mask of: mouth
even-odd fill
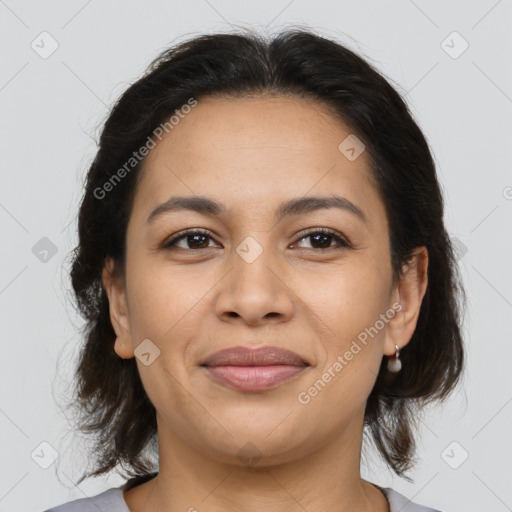
[[[294,352],[276,347],[247,348],[239,346],[217,352],[205,359],[201,365],[209,377],[222,385],[242,391],[262,391],[274,388],[283,383],[292,380],[311,366],[306,360]]]

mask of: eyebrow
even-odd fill
[[[346,198],[334,194],[330,196],[306,196],[289,200],[280,204],[275,212],[275,218],[278,222],[287,217],[316,211],[320,209],[337,208],[350,212],[356,216],[366,224],[368,221],[363,211],[357,206]],[[193,211],[206,216],[218,217],[226,215],[229,212],[226,206],[210,198],[203,196],[176,196],[170,198],[166,201],[158,206],[151,212],[146,221],[147,225],[152,222],[159,216],[165,213],[180,210],[186,210]]]

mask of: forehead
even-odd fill
[[[192,154],[196,157],[203,156],[212,157],[221,156],[213,152],[217,149],[257,153],[263,150],[282,154],[300,152],[305,156],[314,152],[316,159],[328,146],[337,150],[339,142],[352,132],[326,105],[318,101],[297,96],[250,96],[238,98],[208,97],[203,99],[187,114],[182,116],[180,120],[149,155],[146,159],[148,165],[161,156],[169,156],[171,151],[176,158],[185,153]]]
[[[353,137],[352,131],[321,102],[296,96],[256,97],[237,98],[208,97],[200,100],[161,140],[145,159],[138,191],[135,199],[134,208],[153,205],[168,199],[169,195],[206,195],[215,197],[224,203],[256,207],[260,210],[289,197],[336,192],[368,209],[382,209],[382,205],[370,203],[380,201],[369,170],[369,158],[364,151],[355,159],[349,160],[339,147],[349,136]]]

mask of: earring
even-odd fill
[[[389,359],[388,362],[387,368],[389,372],[393,373],[397,373],[401,370],[402,366],[402,364],[399,358],[400,351],[399,347],[395,344],[395,355],[394,357]]]

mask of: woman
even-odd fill
[[[105,123],[97,154],[89,171],[79,217],[79,244],[75,251],[71,276],[80,311],[88,322],[76,378],[77,429],[97,434],[94,467],[80,479],[104,474],[121,464],[132,478],[123,486],[51,509],[55,512],[102,510],[130,512],[194,510],[223,511],[430,511],[389,488],[382,488],[359,477],[362,440],[366,429],[386,463],[402,478],[413,465],[415,417],[426,402],[444,399],[456,386],[465,363],[460,327],[462,290],[450,241],[443,223],[443,201],[428,143],[397,92],[369,63],[338,43],[304,30],[289,30],[269,41],[256,34],[215,34],[194,38],[162,53],[143,76],[122,95]]]

